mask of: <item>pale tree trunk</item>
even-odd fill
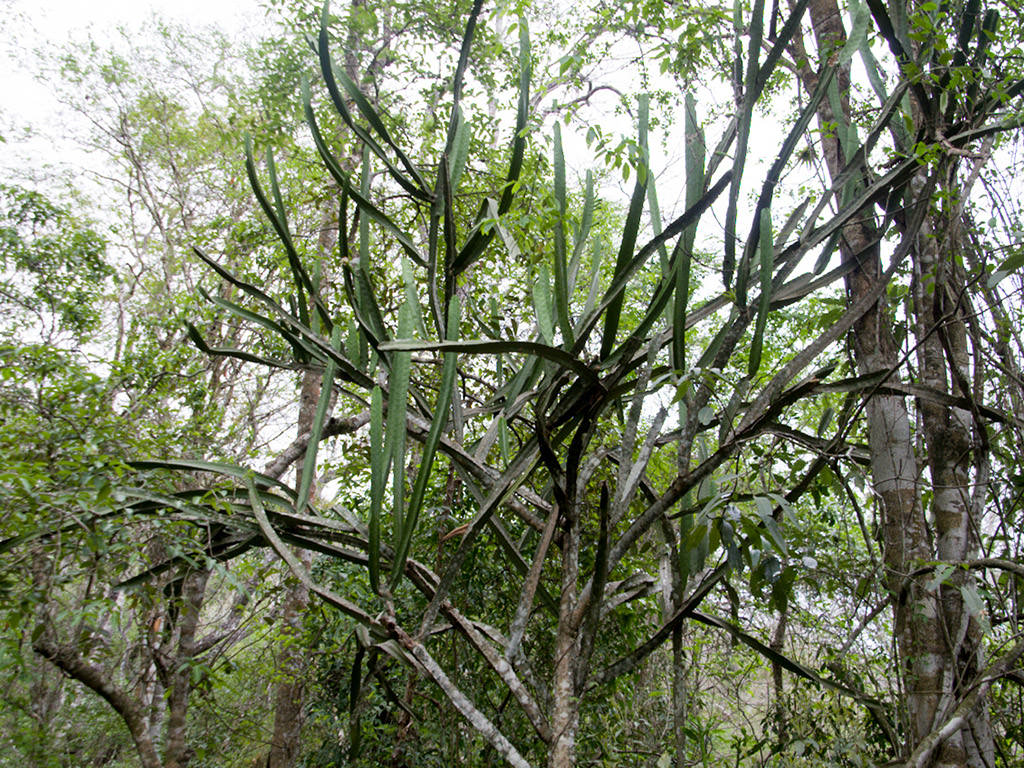
[[[39,611],[32,646],[34,653],[51,664],[68,677],[86,686],[106,701],[124,721],[130,732],[142,768],[162,768],[158,750],[149,727],[149,722],[141,702],[111,680],[110,672],[84,658],[76,643],[62,642],[58,636],[52,604],[44,601]],[[33,556],[32,576],[34,588],[41,594],[48,594],[51,584],[52,563],[50,557],[37,551]]]
[[[774,724],[777,742],[781,745],[785,743],[787,738],[787,715],[783,674],[782,666],[777,663],[772,663],[772,674],[771,699],[774,710]],[[783,653],[788,622],[788,608],[782,608],[770,644],[770,648],[777,653]]]
[[[285,597],[281,612],[281,621],[284,626],[284,646],[277,655],[277,672],[284,677],[276,686],[273,733],[266,763],[267,768],[290,768],[295,765],[301,749],[301,731],[304,720],[305,682],[304,676],[306,671],[305,656],[300,640],[304,614],[309,602],[309,592],[305,586],[297,582],[291,586]],[[296,554],[303,566],[308,569],[311,563],[311,554],[305,549]]]
[[[943,228],[924,226],[916,250],[914,289],[913,293],[921,384],[947,394],[971,396],[967,329],[963,274],[953,258],[944,259],[940,248],[949,248],[956,240],[953,230],[956,222],[942,222]],[[974,446],[973,421],[971,412],[925,399],[920,403],[921,418],[933,490],[931,515],[934,520],[936,560],[959,564],[977,556],[979,520],[973,519],[970,468]],[[932,731],[948,715],[975,682],[975,678],[984,665],[979,624],[965,608],[961,588],[972,588],[974,580],[969,572],[958,568],[940,590],[939,612],[942,630],[934,651],[942,674],[941,697],[931,723],[920,725]],[[994,765],[994,750],[987,710],[974,711],[963,727],[946,738],[935,756],[936,766]]]
[[[689,763],[686,756],[686,729],[689,712],[689,688],[684,639],[684,622],[679,622],[673,629],[671,638],[672,684],[671,690],[673,741],[675,757],[673,764],[676,768],[685,768]],[[684,586],[679,568],[680,558],[678,544],[672,522],[665,516],[660,523],[666,543],[659,562],[659,576],[661,595],[660,605],[663,623],[667,623],[682,605]],[[679,466],[684,466],[681,458]]]
[[[189,698],[193,688],[192,663],[198,651],[196,638],[210,570],[189,571],[183,578],[179,604],[170,609],[166,620],[171,622],[168,640],[164,644],[151,646],[161,671],[155,670],[156,664],[151,665],[154,677],[166,676],[168,695],[152,700],[153,685],[145,685],[132,692],[115,682],[110,669],[92,661],[75,642],[61,642],[48,609],[41,614],[42,630],[33,643],[33,650],[69,677],[83,684],[104,699],[124,721],[130,731],[142,768],[184,768],[192,758],[187,739],[187,718]],[[161,723],[167,720],[161,759]],[[165,690],[161,684],[156,690]]]
[[[579,564],[580,522],[574,510],[563,510],[568,524],[563,528],[561,593],[559,603],[555,666],[552,687],[552,714],[551,718],[552,740],[548,761],[548,768],[572,768],[575,764],[575,739],[578,727],[579,714],[577,692],[575,685],[580,646],[579,627],[575,615],[576,611]]]
[[[923,490],[906,401],[900,396],[875,394],[867,403],[867,427],[873,485],[882,514],[882,528],[887,587],[894,599],[895,636],[905,682],[907,719],[905,755],[931,733],[942,714],[943,691],[949,692],[950,653],[944,642],[938,591],[928,586],[925,578],[907,581],[914,568],[934,557],[921,499]],[[889,372],[889,382],[900,381],[898,348],[892,333],[893,319],[882,300],[855,324],[853,336],[854,354],[860,373]],[[872,218],[866,216],[844,228],[839,250],[844,262],[858,262],[845,281],[851,304],[868,292],[882,271],[878,241],[880,235]],[[834,50],[845,41],[842,17],[835,0],[812,0],[809,9],[818,50]],[[836,76],[844,115],[834,115],[827,99],[823,99],[818,111],[822,125],[836,120],[851,121],[848,97],[850,80],[848,67],[841,67]],[[843,149],[835,137],[828,133],[823,141],[826,162],[833,180],[844,166]],[[954,498],[964,487],[955,480],[947,495]],[[813,73],[802,76],[808,89],[815,85]],[[930,462],[945,466],[943,458],[933,456]],[[908,207],[919,201],[912,189]],[[932,476],[933,486],[939,488],[937,477]]]

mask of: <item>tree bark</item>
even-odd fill
[[[69,645],[59,644],[44,631],[33,644],[34,651],[55,665],[66,674],[82,683],[106,700],[121,717],[129,729],[136,747],[142,768],[162,768],[162,764],[149,732],[144,714],[138,703],[112,682],[103,670],[88,663]]]
[[[972,396],[965,383],[969,380],[969,358],[962,295],[964,280],[954,260],[945,260],[940,248],[952,246],[954,221],[925,226],[919,236],[913,292],[921,383],[937,391]],[[974,447],[973,420],[970,411],[923,399],[919,407],[933,490],[932,499],[936,559],[949,563],[963,563],[977,556],[979,523],[972,515],[970,466]],[[942,675],[941,692],[932,721],[926,724],[929,732],[967,692],[984,664],[979,623],[965,609],[961,589],[973,587],[974,579],[970,571],[957,569],[939,590],[938,617],[942,630],[933,651]],[[973,708],[961,729],[944,740],[936,755],[936,766],[992,765],[995,757],[987,711]]]
[[[190,756],[187,741],[187,713],[190,694],[193,688],[192,673],[192,663],[196,654],[196,636],[207,583],[210,573],[208,569],[191,571],[184,577],[179,618],[176,629],[177,639],[177,650],[173,662],[174,666],[170,678],[168,705],[168,717],[164,761],[165,768],[182,768],[189,762]]]
[[[277,659],[277,668],[283,679],[278,683],[275,695],[274,726],[266,764],[267,768],[293,768],[301,752],[301,732],[304,719],[306,655],[300,642],[303,618],[310,599],[309,587],[295,579],[288,590],[281,607],[281,621],[284,627],[281,649]],[[321,389],[322,375],[314,371],[307,371],[302,379],[297,427],[297,442],[311,433]],[[336,224],[330,211],[325,209],[321,222],[318,250],[325,262],[336,240]],[[303,567],[308,571],[312,562],[312,552],[302,549],[296,553]],[[314,478],[309,491],[311,499],[316,496],[317,483]],[[301,473],[301,465],[296,466],[296,487]],[[322,275],[322,282],[327,283],[327,277]],[[315,310],[311,299],[311,312]]]
[[[894,598],[894,634],[905,680],[907,755],[931,732],[950,691],[951,653],[945,644],[939,594],[924,578],[910,579],[915,565],[935,557],[921,500],[923,487],[907,405],[903,396],[875,395],[866,403],[867,427],[873,485],[882,514],[882,534],[887,587]],[[900,380],[898,346],[893,335],[893,318],[883,299],[854,325],[852,343],[859,373],[888,372],[890,382]],[[865,294],[881,272],[880,235],[873,217],[867,214],[844,229],[839,249],[844,262],[856,262],[846,281],[848,297],[852,303]],[[937,445],[928,440],[932,490],[942,496],[947,534],[943,551],[962,550],[962,535],[966,517],[955,510],[963,486],[963,479],[949,463],[949,455],[936,453]],[[824,55],[844,44],[846,37],[836,0],[810,0],[809,11],[818,51]],[[821,126],[853,120],[849,104],[850,74],[848,65],[840,67],[836,75],[843,114],[834,115],[828,99],[823,99],[817,111]],[[831,178],[837,178],[845,164],[844,149],[834,134],[825,132],[823,150]],[[907,206],[914,206],[925,187],[918,178],[907,193]],[[946,591],[949,610],[956,614],[959,594]],[[964,452],[960,429],[951,450],[962,458]],[[936,428],[935,414],[924,412],[925,431]],[[817,84],[814,74],[805,70],[803,80],[808,90]],[[935,367],[944,365],[933,349],[925,352]],[[927,237],[927,226],[918,236],[921,242]],[[920,262],[921,247],[913,255]],[[799,54],[805,53],[798,39]]]
[[[579,642],[578,623],[575,618],[579,564],[580,526],[578,516],[571,510],[564,510],[569,524],[563,529],[561,594],[559,604],[554,675],[552,686],[552,715],[551,719],[552,739],[548,761],[549,768],[572,768],[575,763],[575,739],[578,726],[579,712],[575,681],[580,647]]]

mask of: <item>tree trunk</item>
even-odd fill
[[[921,380],[925,386],[943,393],[972,396],[969,387],[969,360],[962,294],[965,281],[954,259],[944,260],[939,248],[952,246],[954,222],[940,222],[941,227],[924,226],[917,246],[913,292]],[[973,421],[970,411],[923,399],[919,407],[932,484],[932,518],[934,522],[936,559],[949,563],[963,563],[977,555],[979,522],[972,516],[970,465],[974,446]],[[919,736],[924,737],[959,703],[985,665],[980,645],[981,633],[977,621],[965,608],[961,589],[973,587],[974,580],[969,572],[958,568],[940,588],[938,611],[942,631],[937,635],[934,651],[942,676],[940,697],[933,720]],[[961,729],[948,737],[937,752],[936,765],[993,765],[994,752],[987,712],[975,711]]]
[[[301,731],[304,719],[306,656],[301,641],[303,618],[310,599],[309,589],[296,579],[290,587],[281,606],[281,619],[284,629],[282,641],[283,645],[277,657],[277,670],[284,678],[278,683],[275,698],[273,733],[266,764],[267,768],[293,768],[301,751]],[[302,380],[296,433],[299,438],[311,432],[321,389],[322,375],[315,371],[306,371]],[[336,240],[336,224],[330,211],[325,209],[321,222],[318,250],[325,262]],[[307,571],[312,563],[312,552],[301,548],[295,553]],[[318,485],[314,478],[309,491],[311,499],[315,497]],[[301,472],[301,462],[296,469],[297,479]],[[327,276],[322,275],[323,284],[327,282]]]
[[[577,622],[575,618],[579,569],[580,522],[574,510],[563,510],[568,519],[562,540],[562,574],[559,607],[554,676],[552,687],[552,741],[548,759],[548,768],[572,768],[575,764],[575,739],[578,726],[579,715],[576,685],[576,670],[579,660],[580,640]]]
[[[309,592],[305,586],[297,582],[291,586],[284,600],[281,620],[285,628],[282,647],[277,658],[277,670],[284,678],[278,683],[275,696],[275,713],[273,734],[266,764],[268,768],[291,768],[295,765],[301,749],[301,731],[304,719],[305,683],[304,678],[306,667],[301,638],[303,616],[309,602]],[[305,568],[310,568],[311,554],[305,549],[296,553]]]
[[[187,715],[189,696],[193,688],[192,673],[192,664],[196,651],[196,634],[210,570],[205,569],[200,571],[191,571],[184,577],[179,618],[176,629],[177,639],[177,650],[170,678],[170,690],[168,700],[168,718],[164,760],[164,768],[182,768],[189,762],[190,756],[187,741]]]
[[[866,403],[867,427],[873,485],[882,513],[882,531],[887,587],[894,599],[895,639],[905,680],[907,733],[904,755],[913,751],[959,702],[954,691],[957,668],[958,648],[970,632],[963,620],[963,602],[957,585],[944,588],[941,595],[924,577],[907,581],[916,566],[935,558],[962,561],[967,555],[969,520],[967,512],[965,462],[969,454],[969,423],[950,409],[925,405],[921,412],[930,469],[938,548],[933,548],[921,500],[924,487],[915,450],[907,405],[903,396],[875,395]],[[853,349],[859,373],[889,372],[889,382],[900,381],[900,361],[890,312],[883,300],[853,326]],[[874,219],[867,215],[844,228],[839,250],[844,262],[857,261],[845,282],[851,304],[866,293],[881,273],[879,234]],[[918,339],[922,344],[924,383],[944,391],[948,390],[940,337],[933,333],[933,321],[923,319],[924,296],[917,292]],[[846,40],[836,0],[811,0],[809,10],[818,51],[832,51]],[[834,115],[828,99],[823,99],[817,113],[821,124],[852,121],[849,99],[850,77],[848,65],[836,73],[842,114]],[[918,233],[914,256],[919,274],[937,275],[938,259],[930,226]],[[843,150],[836,136],[826,133],[823,142],[826,164],[834,180],[845,164]],[[949,739],[935,765],[968,765],[959,739]],[[905,203],[909,211],[927,191],[920,176],[910,187]],[[805,72],[802,79],[809,90],[816,84],[814,74]],[[947,643],[948,638],[960,638],[955,647]]]

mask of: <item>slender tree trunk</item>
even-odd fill
[[[774,721],[777,743],[785,744],[787,733],[787,714],[784,693],[784,683],[782,666],[777,663],[772,663],[772,704],[774,708]],[[780,653],[784,652],[785,639],[788,621],[788,611],[785,607],[779,614],[779,619],[771,640],[770,646],[773,651]]]
[[[569,524],[563,529],[561,594],[559,602],[559,608],[554,676],[552,688],[552,742],[548,760],[548,768],[572,768],[575,763],[575,743],[579,714],[575,682],[580,649],[578,627],[575,618],[579,564],[580,522],[573,510],[566,510]]]
[[[915,566],[932,558],[932,547],[921,501],[922,485],[906,402],[902,396],[874,395],[866,404],[868,437],[873,485],[882,513],[882,528],[887,587],[894,598],[894,630],[905,679],[907,719],[905,754],[933,730],[943,685],[944,659],[936,595],[923,578],[907,583]],[[883,299],[853,326],[854,356],[860,373],[890,372],[890,381],[900,380],[898,346],[893,335],[893,319]],[[874,219],[867,214],[844,228],[839,248],[843,261],[857,263],[845,281],[851,304],[867,293],[882,273],[878,231]],[[846,40],[841,16],[836,0],[810,0],[809,11],[818,51],[833,51]],[[817,113],[822,125],[853,121],[848,98],[850,86],[849,66],[840,67],[836,77],[842,115],[833,114],[829,99],[823,99]],[[845,164],[844,149],[834,134],[827,133],[823,139],[823,151],[831,177],[836,179]],[[817,84],[814,75],[807,71],[803,76],[808,90]],[[802,42],[796,41],[802,55]]]
[[[291,768],[295,765],[301,751],[301,731],[304,720],[305,682],[304,677],[306,669],[305,658],[300,640],[304,614],[309,602],[309,591],[299,582],[290,587],[283,604],[281,620],[285,628],[282,640],[284,645],[277,656],[277,668],[284,677],[276,686],[273,734],[266,764],[268,768]],[[311,562],[311,554],[304,550],[296,554],[307,569]]]
[[[283,678],[276,686],[273,733],[266,763],[267,768],[293,768],[301,752],[301,732],[304,719],[306,656],[300,641],[304,615],[311,597],[306,586],[296,580],[289,588],[281,607],[281,620],[284,627],[283,646],[278,654],[277,667]],[[302,379],[297,427],[297,437],[309,434],[312,428],[321,389],[322,374],[307,370]],[[336,241],[336,225],[332,211],[325,209],[321,222],[318,250],[325,264]],[[312,563],[312,553],[303,549],[295,553],[307,570]],[[309,492],[312,499],[318,490],[315,478]],[[301,471],[301,462],[296,469],[297,478]],[[322,274],[322,282],[327,283],[327,276]]]
[[[913,295],[917,329],[920,377],[926,387],[953,395],[971,395],[968,346],[963,299],[964,279],[954,259],[944,259],[940,249],[952,245],[954,222],[944,222],[942,229],[928,225],[922,229],[916,251],[915,276]],[[919,406],[932,484],[932,517],[934,521],[936,559],[951,563],[961,563],[976,556],[978,522],[972,514],[970,465],[974,448],[973,419],[969,411],[924,399]],[[961,589],[974,587],[972,574],[958,568],[940,588],[939,613],[941,628],[934,651],[941,674],[941,693],[929,731],[955,707],[984,667],[980,629],[976,621],[965,608]],[[946,739],[937,752],[936,766],[993,765],[994,752],[987,712],[975,711],[965,725]]]
[[[52,633],[45,630],[33,644],[33,650],[59,668],[62,672],[84,684],[108,702],[121,717],[131,733],[142,768],[162,768],[162,763],[150,735],[146,720],[139,703],[110,681],[105,671],[85,661],[71,645],[57,643],[52,637]]]
[[[189,572],[184,578],[179,619],[176,629],[177,639],[177,651],[170,679],[170,690],[168,700],[168,717],[164,761],[165,768],[182,768],[189,762],[190,756],[187,741],[187,716],[189,697],[193,687],[192,678],[192,664],[196,651],[196,635],[210,571],[207,569]]]

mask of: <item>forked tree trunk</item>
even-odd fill
[[[915,449],[907,405],[903,396],[876,395],[867,402],[867,427],[873,485],[882,513],[882,531],[887,587],[894,600],[895,637],[904,679],[906,719],[905,757],[950,716],[980,668],[978,627],[965,611],[959,581],[937,590],[926,577],[909,579],[916,566],[935,559],[962,563],[974,548],[968,473],[972,445],[971,422],[967,412],[923,401],[919,415],[927,454],[936,541],[934,548],[922,504],[924,481]],[[916,339],[920,345],[922,384],[950,393],[950,371],[967,381],[967,348],[963,323],[949,303],[947,264],[940,256],[935,222],[927,217],[912,251],[915,264]],[[893,334],[893,319],[883,299],[854,326],[853,349],[860,374],[887,370],[890,382],[900,382],[900,353]],[[881,273],[879,233],[872,218],[866,216],[844,228],[839,250],[844,262],[858,262],[846,280],[850,303],[864,295]],[[931,766],[991,766],[992,740],[986,717],[974,714],[975,729],[970,722],[936,749]],[[809,13],[819,52],[835,50],[846,40],[841,16],[836,0],[810,0]],[[828,99],[823,99],[817,113],[822,124],[853,121],[849,104],[850,75],[848,65],[836,73],[843,115],[834,115]],[[830,174],[834,180],[844,166],[843,150],[835,136],[825,131],[823,147]],[[924,171],[911,183],[906,202],[909,211],[927,192]],[[806,71],[802,76],[809,90],[816,84],[814,75]]]

